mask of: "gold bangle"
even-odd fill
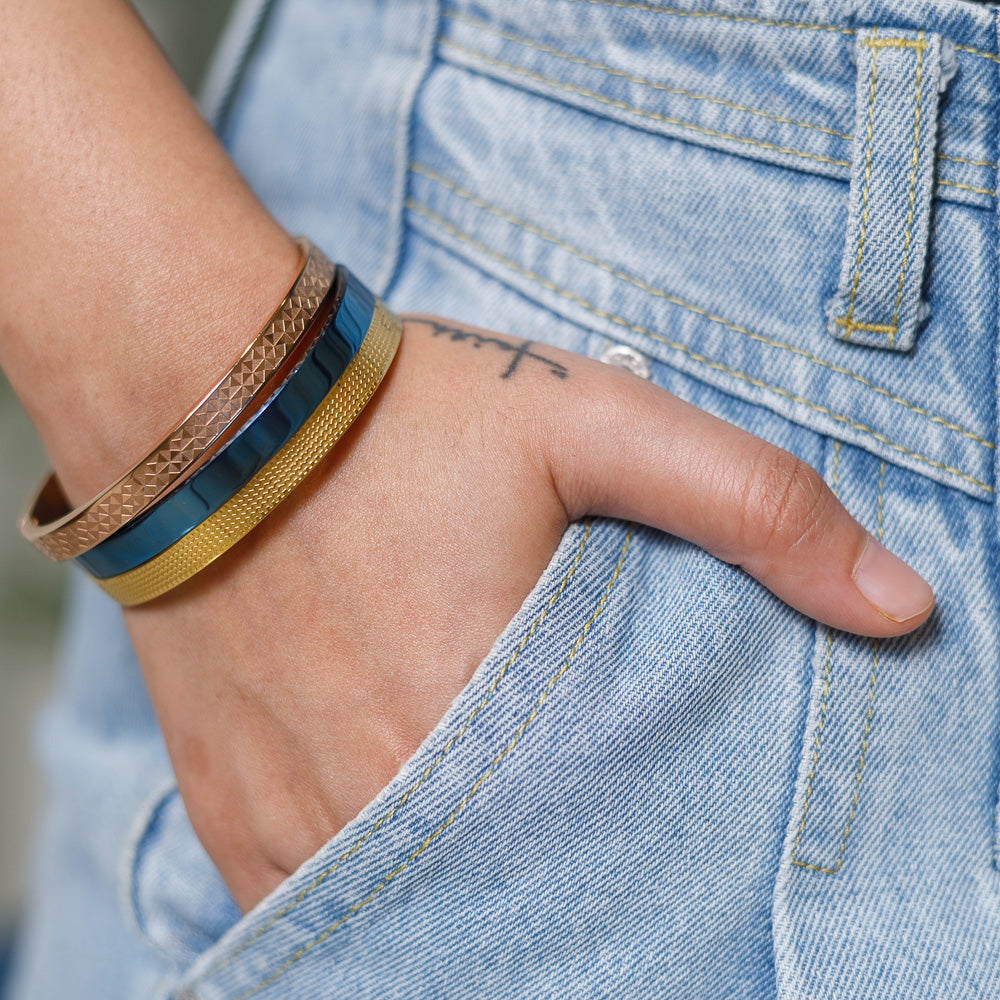
[[[320,462],[358,417],[380,384],[396,352],[402,333],[401,321],[379,300],[360,348],[330,392],[283,449],[231,499],[172,546],[133,570],[94,582],[125,607],[137,605],[164,594],[198,573],[248,534],[292,492]]]
[[[116,532],[120,528],[170,492],[224,445],[228,433],[251,413],[251,404],[283,369],[300,338],[309,327],[332,284],[335,267],[323,253],[299,237],[302,267],[287,294],[245,353],[187,417],[146,458],[97,497],[71,511],[56,476],[50,474],[33,497],[19,527],[23,535],[53,561],[77,557]]]

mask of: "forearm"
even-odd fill
[[[298,250],[247,188],[131,9],[120,0],[34,0],[29,4],[5,3],[0,9],[0,239],[0,361],[35,425],[72,502],[82,502],[127,468],[172,427],[236,359],[281,298],[294,276]]]

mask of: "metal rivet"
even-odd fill
[[[651,375],[651,369],[648,359],[631,347],[620,344],[614,344],[605,349],[599,359],[604,363],[623,368],[644,379],[649,379]]]

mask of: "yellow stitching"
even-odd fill
[[[876,62],[877,50],[873,48],[871,56],[871,73],[867,117],[867,131],[865,149],[865,178],[862,194],[863,206],[854,275],[846,318],[845,339],[849,339],[855,301],[859,280],[868,219],[870,178],[871,174],[871,159],[873,136],[874,102],[876,90]],[[874,39],[876,29],[872,28],[872,39]]]
[[[854,137],[826,127],[774,114],[710,95],[701,94],[685,89],[671,86],[641,77],[635,76],[607,65],[548,46],[512,33],[493,28],[486,23],[466,16],[452,13],[443,13],[442,17],[469,25],[480,31],[559,58],[571,63],[582,65],[651,89],[694,100],[708,102],[784,124],[794,125],[849,141]]]
[[[343,862],[349,858],[385,823],[395,815],[438,767],[450,751],[461,739],[474,719],[484,708],[539,627],[568,586],[581,561],[591,533],[592,522],[588,520],[573,562],[539,614],[532,623],[488,687],[482,698],[447,742],[414,782],[388,811],[378,818],[371,827],[329,866],[321,872],[288,903],[274,914],[238,947],[209,968],[190,984],[194,986],[228,965],[248,947],[256,941],[280,919],[301,903],[303,899],[321,885]]]
[[[848,840],[859,802],[861,781],[866,759],[874,706],[879,666],[879,639],[873,639],[872,668],[869,684],[869,697],[854,783],[854,791],[836,862],[832,868],[822,867],[793,860],[792,864],[818,872],[834,875],[838,873],[842,866]],[[877,518],[877,536],[880,544],[883,540],[884,477],[886,465],[883,460],[880,464],[878,483]]]
[[[976,187],[954,182],[938,179],[937,184],[942,186],[954,188],[988,196],[992,198],[997,197],[997,192],[993,190]]]
[[[827,127],[774,114],[714,96],[701,94],[632,75],[604,64],[574,55],[513,33],[494,28],[487,23],[461,14],[444,12],[441,17],[469,25],[483,32],[562,59],[569,62],[586,66],[649,88],[684,97],[716,104],[780,123],[803,127],[847,141],[852,141],[854,136]],[[937,160],[997,170],[997,164],[991,161],[977,160],[937,153]],[[944,180],[936,182],[955,187]]]
[[[846,332],[861,331],[882,334],[893,335],[898,328],[894,325],[860,323],[845,317],[835,317],[835,325],[845,328]]]
[[[896,38],[876,38],[874,34],[876,29],[872,28],[872,37],[860,39],[860,44],[873,49],[887,48],[912,49],[921,52],[928,47],[928,43],[924,42],[922,36],[922,32],[918,33],[918,41]]]
[[[955,45],[956,50],[976,55],[982,58],[987,59],[1000,64],[1000,57],[991,53],[975,48],[963,45]]]
[[[943,161],[980,167],[987,167],[994,170],[997,170],[997,165],[991,161],[979,160],[975,160],[959,157],[951,156],[943,154],[937,154],[936,159]]]
[[[542,84],[570,92],[651,120],[661,121],[695,133],[765,149],[782,154],[847,168],[851,166],[850,161],[834,159],[815,154],[699,126],[680,119],[641,109],[589,90],[548,78],[518,66],[501,61],[442,37],[438,41],[441,46],[453,49],[471,58],[526,77]],[[995,192],[937,179],[939,185],[995,196]],[[843,137],[852,139],[852,135]]]
[[[843,167],[850,167],[850,162],[805,152],[696,125],[678,118],[640,109],[626,103],[589,90],[543,76],[516,65],[499,60],[461,45],[445,38],[439,38],[439,45],[450,48],[476,60],[525,77],[541,84],[563,90],[642,117],[672,125],[695,133],[765,149],[778,153]]]
[[[691,11],[657,6],[634,0],[575,0],[575,2],[583,2],[615,8],[632,9],[681,17],[698,18],[712,18],[725,21],[781,28],[823,31],[851,36],[855,33],[851,30],[835,26],[801,22],[785,21],[776,21],[740,15],[731,15],[707,11]]]
[[[819,717],[813,745],[813,754],[811,768],[808,780],[800,823],[792,853],[792,864],[797,863],[797,854],[804,831],[812,793],[815,774],[821,743],[821,736],[825,721],[830,682],[832,647],[832,629],[828,627],[826,631],[826,640],[823,675],[823,690]]]
[[[672,304],[701,316],[732,331],[777,349],[786,350],[815,364],[850,378],[875,392],[933,422],[962,435],[991,450],[996,449],[993,443],[890,392],[861,375],[826,360],[806,350],[752,331],[648,284],[594,257],[553,235],[485,201],[428,167],[414,163],[410,169],[446,188],[458,196],[510,223],[559,247],[587,262],[651,295],[664,299]]]
[[[435,213],[410,198],[406,198],[406,207],[429,220],[445,231],[493,259],[585,309],[592,314],[655,340],[703,365],[808,407],[827,416],[834,421],[866,434],[895,451],[929,466],[951,474],[992,495],[994,488],[962,471],[900,446],[879,432],[831,410],[806,398],[760,380],[696,353],[685,345],[668,339],[647,328],[602,309],[495,251],[459,230]]]
[[[831,25],[785,21],[778,21],[735,15],[729,15],[707,11],[689,11],[660,7],[631,0],[571,0],[571,2],[583,2],[616,8],[634,9],[680,17],[701,18],[710,18],[780,28],[823,31],[851,36],[857,33],[853,30]],[[987,51],[964,45],[954,45],[956,49],[1000,64],[1000,57]]]
[[[797,854],[805,828],[813,788],[813,784],[820,750],[822,733],[825,722],[830,683],[833,635],[833,629],[827,626],[823,676],[823,689],[820,712],[814,741],[812,762],[805,795],[802,814],[792,854],[792,864],[797,863]],[[838,439],[834,441],[834,457],[832,477],[832,490],[836,496],[839,484],[841,445]]]
[[[916,50],[915,103],[912,162],[908,198],[909,205],[904,240],[901,269],[898,285],[891,330],[889,334],[889,347],[894,346],[895,334],[898,328],[898,321],[910,246],[911,229],[915,208],[915,186],[918,162],[920,114],[920,94],[922,74],[922,58],[925,45],[921,44]],[[923,42],[923,32],[918,32],[918,41]]]
[[[793,858],[792,864],[817,872],[834,875],[838,873],[842,866],[848,840],[859,802],[861,781],[866,759],[874,706],[879,666],[879,639],[873,639],[872,668],[869,684],[869,698],[858,758],[858,764],[855,775],[852,801],[841,840],[837,859],[833,867],[824,867],[798,861]],[[877,537],[881,544],[883,537],[884,476],[886,464],[883,460],[880,464],[878,483],[877,518]]]
[[[567,672],[572,661],[593,624],[603,611],[621,571],[632,540],[634,526],[630,525],[618,561],[597,605],[574,642],[559,670],[550,678],[529,714],[524,718],[506,745],[474,783],[443,822],[430,834],[398,865],[393,869],[362,899],[354,904],[338,919],[307,944],[298,949],[271,975],[238,995],[234,1000],[245,1000],[280,979],[285,972],[309,952],[323,942],[348,920],[366,906],[394,879],[425,851],[452,824],[494,773],[500,764],[516,747],[524,733],[534,721],[556,685]]]

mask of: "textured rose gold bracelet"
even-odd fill
[[[264,395],[264,389],[294,361],[295,348],[318,312],[333,283],[334,265],[317,249],[299,239],[304,265],[287,295],[239,360],[187,417],[145,459],[96,498],[71,511],[55,475],[50,475],[38,490],[20,524],[22,534],[49,558],[60,561],[82,555],[165,496],[223,446],[234,429],[253,412],[253,403]]]

